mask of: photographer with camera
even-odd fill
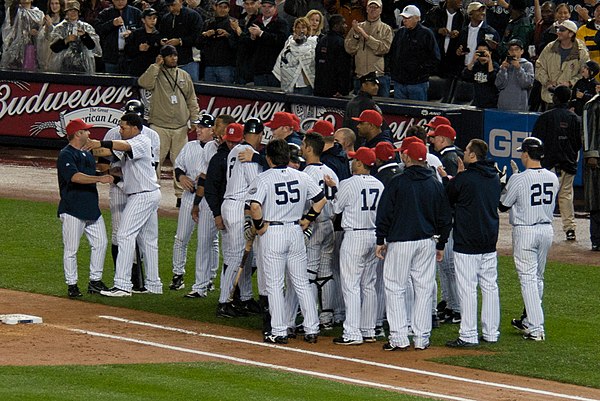
[[[474,59],[462,70],[462,79],[468,82],[473,82],[474,96],[471,105],[481,108],[496,108],[498,101],[498,91],[495,84],[497,74],[499,69],[499,65],[492,58],[491,50],[486,42],[482,42],[477,45]]]
[[[508,55],[501,65],[495,81],[496,86],[499,91],[498,105],[498,109],[516,111],[528,111],[528,104],[529,91],[532,86],[534,79],[534,69],[532,63],[522,57],[524,51],[522,42],[518,39],[513,39],[507,43],[508,49]]]

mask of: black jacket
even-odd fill
[[[161,47],[160,41],[162,38],[161,34],[156,30],[152,33],[147,33],[144,27],[134,30],[131,35],[126,39],[125,54],[130,61],[129,64],[129,72],[130,74],[138,77],[144,73],[150,65],[154,63]],[[140,51],[139,46],[143,43],[149,44],[150,48],[146,51]]]
[[[432,238],[435,234],[440,236],[436,246],[437,250],[443,250],[447,241],[452,225],[451,211],[447,196],[443,186],[434,176],[431,169],[421,166],[410,166],[401,174],[392,178],[384,191],[377,210],[376,227],[377,244],[381,245],[385,242],[408,241],[414,241]]]
[[[583,112],[584,105],[596,95],[596,87],[599,83],[594,77],[588,79],[584,78],[579,79],[573,87],[571,100],[568,107],[573,107],[575,112],[578,116],[582,116]],[[576,95],[578,91],[583,93],[583,97],[578,99]]]
[[[158,29],[164,38],[169,39],[182,39],[182,46],[176,46],[178,54],[178,65],[184,65],[193,61],[192,49],[197,43],[198,37],[203,30],[203,20],[199,13],[186,7],[182,7],[180,14],[176,16],[171,13],[167,13],[160,21]]]
[[[485,22],[484,20],[477,34],[477,43],[484,42],[486,35],[491,35],[496,42],[500,42],[500,37],[497,31],[492,27]],[[469,47],[467,43],[468,39],[469,25],[470,23],[468,17],[466,23],[461,31],[458,38],[458,42],[459,46],[462,44],[463,50]],[[497,52],[493,51],[493,57],[496,61],[498,57]],[[464,64],[464,56],[460,56],[462,64]],[[474,51],[476,49],[469,49]]]
[[[103,10],[99,15],[94,27],[97,34],[99,35],[102,49],[102,57],[105,62],[116,64],[119,60],[119,55],[118,42],[120,27],[114,26],[113,20],[118,17],[122,17],[124,22],[124,27],[132,31],[141,27],[141,11],[134,7],[127,5],[120,11],[112,7]]]
[[[285,20],[274,15],[269,24],[265,27],[262,20],[262,16],[255,20],[255,24],[263,30],[263,34],[256,40],[254,55],[252,63],[255,75],[259,75],[272,73],[276,60],[284,45],[289,35],[289,26]]]
[[[462,77],[464,81],[473,83],[474,96],[471,105],[481,108],[497,108],[498,96],[498,90],[495,84],[496,76],[499,69],[498,63],[492,61],[494,67],[492,72],[488,72],[488,66],[475,61],[472,71],[465,67],[462,72]]]
[[[441,58],[441,62],[439,66],[439,76],[458,76],[464,66],[462,58],[456,55],[456,51],[459,45],[458,37],[450,39],[447,51],[444,50],[446,36],[443,36],[438,33],[439,28],[446,28],[448,17],[446,3],[439,3],[441,5],[433,7],[425,17],[423,24],[432,30],[436,39]],[[452,25],[451,29],[460,32],[466,20],[464,9],[457,10],[452,20]]]
[[[230,36],[224,37],[215,36],[207,37],[199,34],[199,47],[202,53],[202,60],[206,66],[236,66],[236,46],[237,38],[230,25],[230,16],[224,17],[216,17],[209,20],[205,23],[203,31],[222,29],[228,32]]]
[[[391,179],[397,175],[402,173],[398,164],[398,163],[392,160],[384,164],[377,168],[376,172],[374,173],[374,177],[378,179],[383,183],[384,187],[387,187]]]
[[[345,51],[344,44],[344,36],[337,32],[329,31],[324,37],[320,39],[316,47],[315,54],[315,64],[316,72],[315,76],[314,95],[325,97],[332,97],[337,93],[345,96],[350,92],[352,72],[352,57]]]
[[[204,181],[204,196],[215,218],[221,215],[221,206],[226,189],[227,179],[227,157],[230,151],[230,149],[224,141],[217,149],[217,151],[210,161],[207,169],[206,178]]]
[[[251,40],[248,28],[252,25],[258,17],[258,15],[253,15],[248,18],[247,16],[239,20],[240,27],[243,31],[237,39],[236,73],[236,83],[243,84],[253,81],[254,73],[252,62],[255,50],[255,41]]]
[[[440,55],[438,45],[432,31],[418,22],[414,29],[401,28],[397,31],[391,44],[390,69],[391,78],[396,82],[407,85],[424,83],[428,82],[430,75],[436,74],[440,59]]]
[[[454,229],[453,233],[454,245],[453,250],[460,253],[469,254],[481,254],[495,252],[498,238],[499,224],[498,207],[501,189],[498,175],[492,160],[486,160],[466,165],[466,170],[450,181],[446,188],[450,204],[454,209]]]
[[[457,146],[452,145],[445,148],[436,153],[441,161],[444,168],[448,175],[455,176],[457,175],[458,165],[458,158],[462,159],[464,155],[462,151]]]
[[[541,161],[542,167],[547,169],[558,168],[570,174],[576,174],[577,170],[577,157],[582,145],[581,140],[581,122],[578,116],[574,113],[567,109],[567,104],[555,106],[556,107],[541,114],[534,125],[531,135],[542,140],[544,144],[544,156]]]
[[[341,145],[337,143],[334,143],[333,147],[332,147],[325,151],[321,155],[321,162],[333,170],[337,176],[340,181],[349,178],[351,174],[349,166],[349,162],[346,154]]]
[[[371,95],[363,91],[359,91],[358,94],[347,103],[342,126],[348,128],[352,129],[358,135],[357,126],[357,122],[351,118],[353,117],[359,117],[363,110],[376,110],[382,114],[382,111],[373,99]],[[387,123],[386,125],[384,121],[385,127],[387,127]]]

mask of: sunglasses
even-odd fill
[[[568,29],[564,27],[559,27],[555,30],[557,30],[557,32],[563,32],[568,31]]]

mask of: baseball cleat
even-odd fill
[[[533,341],[542,342],[540,341],[545,341],[545,334],[543,333],[533,334],[535,333],[526,333],[523,335],[523,339]]]
[[[527,330],[527,326],[523,323],[523,320],[517,319],[512,319],[511,321],[511,325],[516,329],[522,332],[524,332]]]
[[[262,309],[258,302],[255,300],[251,298],[251,299],[244,301],[241,302],[241,309],[246,312],[250,314],[262,314]]]
[[[384,339],[386,335],[385,332],[384,327],[382,326],[376,326],[375,329],[375,337],[378,339]]]
[[[133,287],[132,289],[132,293],[137,294],[145,294],[149,293],[149,290],[145,287],[137,288],[139,287]]]
[[[289,342],[288,341],[287,337],[283,336],[276,336],[272,334],[269,333],[264,336],[263,340],[265,343],[280,344],[286,344]]]
[[[80,291],[76,283],[73,285],[68,285],[68,295],[71,299],[72,298],[82,297],[82,293]]]
[[[482,342],[490,344],[494,344],[498,342],[498,340],[489,340],[482,336],[480,336],[479,339],[480,342]]]
[[[90,294],[98,294],[102,291],[108,290],[108,287],[100,280],[96,281],[91,281],[88,283],[88,287],[87,292]]]
[[[333,330],[334,326],[333,327],[333,322],[325,322],[320,324],[320,329],[327,331],[332,330]]]
[[[175,274],[173,276],[171,284],[169,286],[170,289],[176,291],[185,288],[184,279],[184,275],[182,274],[179,275]]]
[[[568,230],[566,233],[566,240],[569,241],[575,241],[576,239],[576,235],[574,230]]]
[[[374,336],[363,336],[363,338],[362,338],[364,343],[373,343],[377,342],[377,338]]]
[[[363,344],[363,340],[361,339],[347,339],[343,337],[338,337],[333,339],[333,343],[339,345],[359,345]]]
[[[204,298],[208,295],[205,293],[201,293],[197,291],[192,291],[187,294],[184,295],[184,298]]]
[[[318,335],[316,334],[306,334],[304,337],[304,341],[312,344],[317,343],[318,337]]]
[[[215,291],[216,288],[213,282],[211,281],[210,281],[207,287],[207,291],[211,292]]]
[[[452,316],[449,322],[449,323],[453,324],[457,324],[461,322],[461,314],[458,312],[453,312]]]
[[[406,347],[395,346],[388,342],[384,344],[382,348],[385,351],[407,351],[410,349],[410,345],[404,346]]]
[[[116,287],[109,288],[111,289],[101,291],[100,294],[104,296],[111,297],[127,297],[131,296],[132,293],[128,291],[123,290]]]
[[[475,347],[479,345],[478,343],[474,343],[465,341],[460,338],[450,341],[446,342],[446,346],[448,347],[455,348],[460,348]]]
[[[287,332],[287,337],[291,339],[293,339],[297,338],[297,337],[296,333],[295,328],[292,328],[288,327]]]
[[[414,347],[415,351],[423,351],[429,348],[430,346],[430,344],[425,344],[427,345],[419,346],[415,345]]]

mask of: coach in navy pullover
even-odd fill
[[[495,252],[499,228],[499,220],[497,207],[500,199],[500,184],[497,172],[492,160],[479,160],[468,164],[465,171],[459,173],[448,184],[446,188],[449,201],[455,212],[453,231],[454,244],[453,248],[455,252],[467,254],[482,254]]]
[[[402,175],[398,175],[391,179],[383,194],[377,210],[376,227],[377,245],[382,245],[386,242],[405,241],[416,241],[431,238],[435,235],[440,235],[435,249],[443,250],[447,241],[452,224],[452,218],[447,196],[442,185],[433,175],[433,171],[424,162],[408,166]]]

